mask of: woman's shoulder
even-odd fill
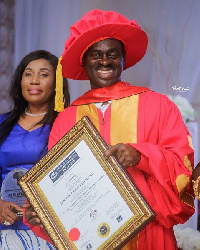
[[[8,112],[6,113],[0,114],[0,124],[9,116],[10,112]]]

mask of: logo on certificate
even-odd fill
[[[97,230],[97,232],[100,237],[104,237],[108,236],[110,232],[110,228],[108,224],[107,223],[103,223],[101,224],[100,224]]]
[[[123,219],[121,215],[120,215],[115,219],[119,222],[121,222]]]
[[[86,247],[87,250],[88,250],[92,249],[92,245],[89,243]]]
[[[96,211],[95,209],[91,211],[90,214],[90,218],[95,219],[98,217],[97,209]]]

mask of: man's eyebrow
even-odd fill
[[[92,50],[89,52],[100,52],[100,50],[96,49]]]
[[[115,51],[120,51],[120,49],[116,48],[108,48],[110,49],[106,50],[106,52]],[[101,52],[103,51],[99,49],[98,51],[98,49],[95,49],[90,51],[91,52]]]

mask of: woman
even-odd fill
[[[13,109],[8,113],[0,115],[0,185],[8,184],[4,180],[10,171],[14,171],[13,179],[20,177],[19,172],[15,169],[30,169],[47,151],[48,137],[54,121],[58,114],[54,109],[55,102],[56,70],[58,62],[58,58],[47,51],[41,50],[37,50],[25,56],[17,67],[12,79],[11,84],[10,95],[13,102]],[[18,215],[23,211],[19,205],[13,202],[3,200],[3,196],[0,200],[0,249],[14,249],[27,249],[54,249],[50,244],[36,237],[29,228],[24,225],[21,219]],[[67,79],[63,79],[65,107],[69,105],[70,100],[69,96]]]

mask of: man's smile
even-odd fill
[[[113,70],[98,70],[97,73],[100,78],[104,79],[108,79],[112,78],[113,74]]]

